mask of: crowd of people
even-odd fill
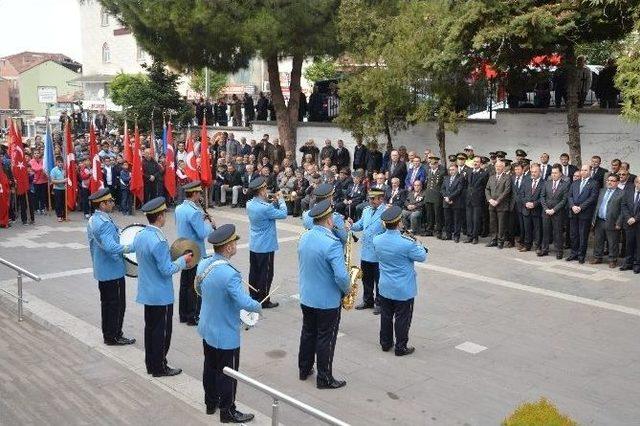
[[[607,261],[611,267],[618,266],[619,257],[624,258],[620,267],[640,272],[638,193],[640,186],[628,163],[613,158],[609,171],[601,165],[601,159],[598,155],[579,168],[569,162],[569,154],[562,154],[554,163],[545,152],[535,161],[530,160],[522,149],[517,150],[512,161],[504,151],[490,152],[487,156],[477,155],[471,146],[443,161],[429,149],[419,154],[402,146],[382,153],[375,142],[365,146],[360,140],[353,150],[348,150],[342,140],[325,140],[321,147],[312,139],[299,146],[299,156],[265,134],[260,141],[235,138],[234,133],[220,132],[210,141],[209,152],[213,180],[205,195],[210,206],[245,207],[250,182],[261,176],[265,178],[269,192],[284,194],[288,215],[298,217],[312,204],[314,190],[320,183],[330,183],[335,189],[333,197],[336,211],[348,219],[357,220],[368,203],[366,194],[374,188],[384,191],[386,204],[402,207],[405,227],[415,234],[474,244],[481,238],[490,237],[487,245],[501,249],[514,247],[521,251],[534,251],[540,256],[548,255],[553,244],[557,258],[563,258],[565,249],[571,249],[567,260],[596,263]],[[146,137],[142,165],[144,176],[144,199],[137,202],[129,191],[130,165],[123,159],[123,138],[107,135],[102,139],[99,154],[102,161],[104,185],[111,190],[120,211],[126,215],[132,213],[136,205],[159,196],[166,196],[171,204],[178,204],[185,198],[182,191],[172,200],[164,189],[165,156],[151,147],[152,141]],[[41,138],[36,138],[31,147],[25,148],[25,156],[30,178],[29,199],[14,197],[9,214],[12,220],[21,220],[23,224],[34,223],[35,214],[42,214],[54,203],[59,221],[64,220],[64,181],[62,159],[49,177],[44,173],[42,163],[43,148]],[[91,213],[88,184],[92,171],[87,138],[75,140],[74,148],[78,164],[78,209],[88,217]],[[189,156],[184,141],[178,141],[175,152],[177,187],[181,187],[190,181],[186,171]],[[594,238],[593,256],[587,260],[587,242],[592,229]],[[5,150],[3,165],[10,178],[9,160]],[[195,157],[198,165],[200,152],[196,142]],[[55,145],[55,156],[62,157],[60,147]]]

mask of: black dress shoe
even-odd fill
[[[213,406],[207,405],[206,408],[206,414],[209,415],[213,415],[217,411],[218,405],[211,405]]]
[[[556,259],[561,260],[563,258],[563,254],[562,252],[558,252],[556,255]]]
[[[329,381],[321,380],[323,381],[319,380],[317,382],[317,388],[320,389],[337,389],[345,386],[346,385],[346,381],[342,380],[336,380],[335,378],[331,378]]]
[[[504,245],[504,243],[500,242],[497,244],[497,248],[499,249],[503,249]]]
[[[370,309],[374,307],[374,304],[366,303],[361,303],[354,308],[357,310],[359,310]]]
[[[189,321],[185,318],[183,319],[184,318],[180,318],[180,323],[185,323]]]
[[[131,339],[123,337],[118,337],[118,338],[111,340],[105,340],[105,344],[109,346],[121,346],[134,344],[136,341],[135,339]]]
[[[436,233],[438,234],[435,234],[437,239],[442,240],[443,240],[443,237],[441,233]]]
[[[307,372],[302,372],[302,370],[299,374],[299,379],[302,381],[306,380],[310,375],[314,374],[314,370],[313,368]]]
[[[472,243],[474,241],[473,238],[467,238],[467,239],[462,242],[464,243]]]
[[[537,253],[536,253],[538,257],[541,257],[546,256],[550,253],[547,251],[538,250]]]
[[[632,266],[630,265],[622,265],[619,269],[622,271],[632,270]]]
[[[376,304],[375,306],[374,304],[373,313],[375,315],[380,315],[381,311],[380,306]]]
[[[392,345],[388,346],[382,346],[381,348],[383,352],[388,352],[392,347]]]
[[[412,354],[415,350],[415,348],[413,347],[405,347],[405,348],[398,350],[397,348],[395,351],[395,355],[398,356],[404,356]]]
[[[186,325],[189,326],[197,326],[198,324],[198,320],[190,320],[186,322]]]
[[[432,231],[426,231],[421,235],[425,236],[430,237],[434,235]]]
[[[472,244],[473,244],[475,245],[479,243],[479,242],[478,238],[474,238],[472,242]]]
[[[454,240],[455,243],[459,243],[460,242],[460,238],[459,237],[455,237]]]
[[[634,274],[640,274],[640,268],[635,268],[637,269],[633,269]]]
[[[486,247],[494,247],[498,246],[498,244],[496,240],[491,240],[490,242],[486,244]]]
[[[178,368],[172,368],[168,366],[166,366],[163,371],[152,373],[153,377],[166,377],[179,375],[182,371],[182,369]]]
[[[262,304],[262,308],[265,309],[270,309],[275,308],[279,306],[279,304],[278,302],[274,302],[268,301],[270,302],[265,302]]]
[[[569,262],[569,261],[573,261],[578,259],[578,256],[573,254],[572,254],[568,256],[565,260]]]
[[[225,410],[220,412],[220,423],[243,423],[248,422],[254,419],[254,414],[245,414],[238,411],[234,409]]]
[[[452,240],[452,237],[448,235],[447,235],[443,237],[442,240],[447,241]]]
[[[585,262],[585,257],[580,257],[579,256],[578,261],[580,264],[584,264]]]

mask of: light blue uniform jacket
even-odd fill
[[[241,275],[224,257],[216,254],[201,261],[197,270],[198,275],[203,274],[211,263],[218,261],[224,261],[225,263],[213,267],[201,283],[201,289],[202,301],[198,331],[207,344],[218,349],[234,349],[240,347],[240,334],[241,324],[239,314],[241,309],[254,312],[261,312],[261,307],[260,303],[252,299],[244,288]]]
[[[382,234],[374,237],[374,247],[378,258],[380,271],[379,285],[379,291],[382,296],[389,299],[400,301],[405,301],[413,298],[417,295],[416,274],[413,262],[424,262],[427,258],[427,252],[423,246],[404,236],[397,230],[387,230]]]
[[[341,240],[342,244],[345,244],[347,240],[348,234],[344,226],[344,217],[340,213],[334,212],[333,217],[334,226],[332,230],[333,234]],[[305,211],[302,215],[303,225],[305,229],[309,230],[314,226],[313,219],[309,215],[309,211]]]
[[[158,306],[172,304],[174,300],[174,293],[172,275],[187,267],[183,257],[178,258],[175,262],[171,261],[169,246],[163,232],[153,225],[149,225],[135,235],[134,244],[138,265],[138,291],[136,301],[141,304]]]
[[[386,231],[380,217],[386,209],[386,205],[381,205],[374,210],[371,206],[367,206],[363,211],[361,218],[353,224],[351,230],[355,232],[362,231],[363,233],[361,240],[361,251],[360,258],[365,261],[372,262],[378,262],[376,254],[373,245],[373,241],[374,237]]]
[[[275,219],[285,219],[287,216],[287,208],[284,199],[280,198],[278,207],[257,197],[254,197],[247,203],[246,208],[250,223],[250,238],[249,247],[251,252],[258,253],[267,253],[276,251],[279,247],[277,239],[277,233]]]
[[[200,207],[190,200],[184,200],[180,205],[176,207],[175,212],[176,231],[179,238],[185,238],[197,242],[201,252],[201,256],[205,256],[206,252],[205,243],[206,239],[213,229],[210,223],[205,221],[204,213]]]
[[[133,247],[126,247],[120,243],[119,229],[107,213],[96,210],[89,220],[87,226],[87,234],[93,266],[93,274],[95,279],[99,281],[108,281],[118,279],[124,277],[125,273],[125,263],[123,255],[125,252],[134,251]]]
[[[332,309],[340,306],[342,297],[349,290],[349,276],[346,268],[343,247],[340,241],[331,231],[324,227],[316,225],[301,236],[298,247],[299,281],[300,302],[305,306],[322,309]]]

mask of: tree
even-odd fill
[[[566,68],[568,97],[567,108],[568,146],[574,164],[581,164],[581,156],[576,69],[576,49],[579,44],[618,40],[632,29],[636,0],[523,0],[511,1],[479,0],[455,0],[451,3],[460,11],[460,19],[449,31],[449,41],[457,44],[464,43],[464,52],[468,56],[490,61],[504,68],[510,67],[524,69],[534,56],[542,55],[561,54]]]
[[[313,61],[313,63],[306,68],[303,73],[304,78],[308,81],[314,83],[317,81],[331,79],[337,77],[338,71],[335,62],[332,58],[318,58]]]
[[[103,5],[133,32],[137,40],[145,50],[178,68],[192,70],[206,67],[219,72],[234,72],[247,66],[251,58],[259,56],[266,61],[270,89],[275,110],[280,138],[288,150],[295,150],[302,65],[304,58],[340,53],[335,34],[335,19],[340,0],[256,1],[252,2],[185,0],[99,0]],[[290,57],[292,61],[289,101],[286,105],[281,85],[278,58]]]
[[[227,78],[227,74],[213,71],[209,71],[209,95],[211,98],[216,99],[221,91],[226,85],[228,80]],[[203,96],[205,95],[205,73],[203,69],[199,69],[192,72],[190,76],[190,88]]]
[[[187,124],[193,117],[192,107],[182,98],[177,90],[179,76],[167,70],[164,63],[156,60],[152,65],[147,67],[148,74],[130,74],[120,73],[115,77],[110,86],[110,96],[115,104],[123,107],[124,113],[115,116],[118,121],[137,119],[141,130],[148,130],[151,126],[150,120],[153,116],[155,127],[159,129],[162,125],[162,114],[166,113],[174,116],[174,122],[181,124]]]
[[[618,66],[615,81],[616,86],[620,89],[622,97],[622,116],[631,121],[640,122],[640,79],[637,77],[640,76],[640,39],[636,32],[628,37],[625,43],[624,50],[624,54],[619,57],[617,61]]]

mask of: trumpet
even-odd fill
[[[215,223],[209,214],[207,210],[203,199],[201,197],[199,201],[198,200],[200,207],[201,207],[204,214],[205,219],[209,221],[215,228]]]
[[[271,192],[267,193],[267,200],[272,203],[278,201],[278,200],[282,195],[283,194],[279,191],[275,192],[276,193]]]
[[[403,230],[402,230],[401,234],[414,241],[415,243],[417,240],[417,238],[413,232],[409,229],[405,229]]]

